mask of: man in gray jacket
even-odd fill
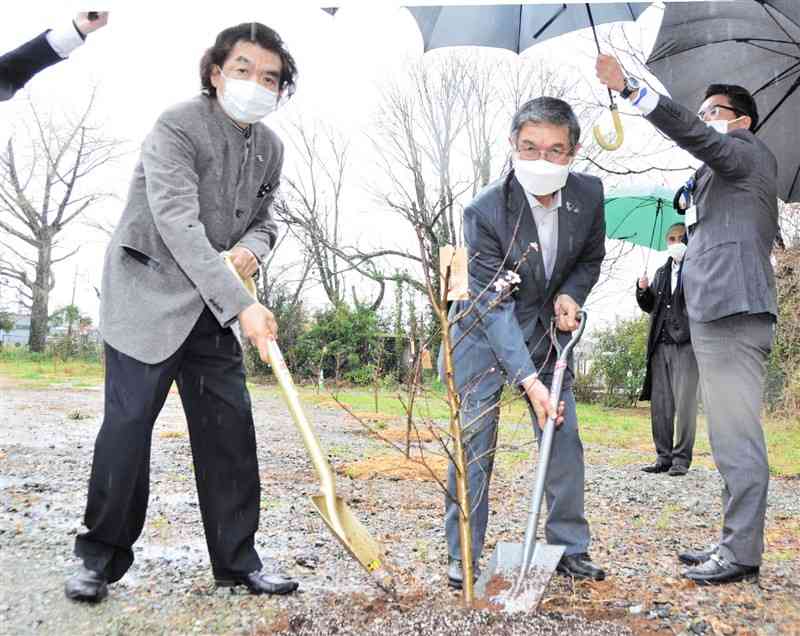
[[[253,539],[259,523],[260,485],[253,418],[245,378],[242,349],[230,326],[238,320],[243,334],[263,352],[277,331],[272,313],[252,299],[219,255],[228,250],[239,273],[251,277],[274,244],[276,229],[270,208],[283,164],[283,147],[277,135],[260,122],[294,86],[296,66],[277,33],[262,24],[249,23],[223,30],[201,60],[202,95],[164,111],[144,141],[123,214],[107,249],[102,284],[100,326],[106,344],[105,416],[96,441],[85,518],[88,531],[77,536],[75,551],[84,564],[65,584],[69,599],[97,602],[107,596],[107,584],[119,580],[133,563],[132,547],[144,525],[149,489],[149,468],[152,428],[173,382],[177,383],[189,427],[199,502],[214,578],[220,586],[245,585],[253,593],[289,593],[298,585],[284,576],[263,574]]]
[[[718,84],[709,87],[696,114],[626,77],[614,57],[601,55],[596,62],[599,80],[631,100],[655,127],[703,162],[683,193],[689,239],[683,270],[683,281],[692,341],[697,360],[712,453],[724,484],[722,493],[724,520],[719,543],[708,549],[679,554],[679,560],[692,566],[685,575],[701,585],[757,579],[764,546],[764,528],[769,472],[761,415],[767,358],[772,347],[777,310],[776,288],[770,253],[778,232],[777,185],[778,166],[775,156],[753,132],[759,120],[753,96],[741,86]]]
[[[539,439],[549,408],[549,388],[555,362],[547,332],[554,316],[564,341],[578,326],[576,315],[597,280],[605,253],[604,195],[599,178],[569,170],[579,148],[580,126],[569,104],[557,98],[539,97],[523,104],[512,120],[510,139],[514,160],[513,168],[504,178],[486,187],[464,210],[464,235],[469,254],[469,301],[455,302],[450,311],[455,381],[461,400],[461,423],[467,457],[473,558],[476,564],[483,549],[489,514],[488,491],[496,447],[500,399],[505,382],[521,390],[529,402]],[[548,513],[545,529],[548,543],[567,546],[557,570],[576,578],[604,579],[605,574],[589,557],[590,530],[584,514],[584,462],[572,386],[573,376],[571,360],[560,395],[562,401],[546,484]],[[448,581],[453,588],[464,584],[458,528],[459,508],[455,500],[455,467],[450,463],[445,525],[449,554]]]

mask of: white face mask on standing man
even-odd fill
[[[673,243],[668,245],[667,250],[670,257],[677,262],[680,263],[685,255],[687,249],[687,245],[681,241],[677,243]]]
[[[551,194],[563,188],[566,183],[570,170],[570,164],[564,165],[557,164],[543,159],[531,160],[519,159],[519,153],[514,153],[514,164],[515,176],[526,191],[534,195],[542,196]]]
[[[224,111],[235,121],[247,124],[252,124],[261,120],[277,108],[279,100],[279,95],[261,86],[255,81],[229,78],[220,71],[221,75],[225,81],[222,92],[218,91],[219,102]]]

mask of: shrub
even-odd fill
[[[290,370],[295,371],[297,366],[296,353],[298,340],[306,326],[307,314],[301,300],[294,302],[294,298],[286,287],[276,286],[266,301],[262,298],[262,302],[272,311],[278,325],[278,343]],[[267,376],[272,374],[268,365],[260,359],[258,349],[244,342],[245,350],[245,363],[248,374],[255,376]]]
[[[310,328],[298,337],[294,371],[303,377],[317,377],[321,365],[325,377],[342,379],[355,384],[366,384],[371,382],[373,377],[373,365],[377,362],[377,352],[381,345],[380,341],[381,331],[378,316],[374,311],[366,307],[351,308],[344,304],[318,312]]]
[[[598,402],[597,387],[597,373],[594,368],[587,373],[578,373],[573,383],[573,391],[577,402],[588,404],[592,404]]]
[[[774,411],[784,411],[796,414],[800,408],[800,303],[796,300],[800,294],[800,248],[795,247],[777,254],[776,282],[778,298],[779,314],[772,353],[768,361],[767,373],[766,403],[768,408]]]
[[[594,352],[592,368],[605,387],[604,402],[606,406],[626,406],[635,404],[642,386],[646,371],[646,350],[649,321],[646,315],[639,318],[619,321],[613,326],[596,333],[597,343]]]

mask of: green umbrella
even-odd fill
[[[673,194],[666,190],[655,190],[648,194],[641,195],[621,194],[608,197],[605,201],[606,234],[608,238],[624,240],[636,245],[660,251],[666,250],[665,234],[672,224],[684,222],[684,217],[678,214],[673,206]]]

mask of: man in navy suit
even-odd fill
[[[46,31],[12,51],[0,56],[0,101],[8,100],[38,72],[63,60],[74,50],[84,42],[88,34],[106,25],[108,18],[108,12],[92,12],[91,19],[88,11],[78,14],[70,24],[58,29]]]
[[[505,382],[520,389],[527,397],[539,437],[549,409],[549,386],[555,362],[547,332],[553,318],[557,319],[560,340],[566,341],[578,326],[577,313],[598,279],[605,250],[604,194],[599,178],[569,170],[579,146],[580,126],[569,104],[557,98],[539,97],[524,103],[511,121],[510,140],[515,166],[505,177],[485,188],[464,210],[464,235],[469,254],[469,300],[453,303],[450,313],[455,382],[461,399],[461,423],[467,457],[472,533],[472,552],[475,563],[482,553],[489,513],[488,489],[496,447],[500,397]],[[558,571],[577,578],[603,579],[606,574],[589,559],[590,530],[584,514],[584,462],[572,387],[573,377],[571,360],[561,391],[562,403],[545,487],[549,512],[545,528],[548,543],[567,546]],[[445,523],[450,559],[448,574],[450,586],[458,588],[464,584],[458,530],[459,509],[453,497],[447,497]],[[455,469],[450,465],[450,492],[455,493]]]

